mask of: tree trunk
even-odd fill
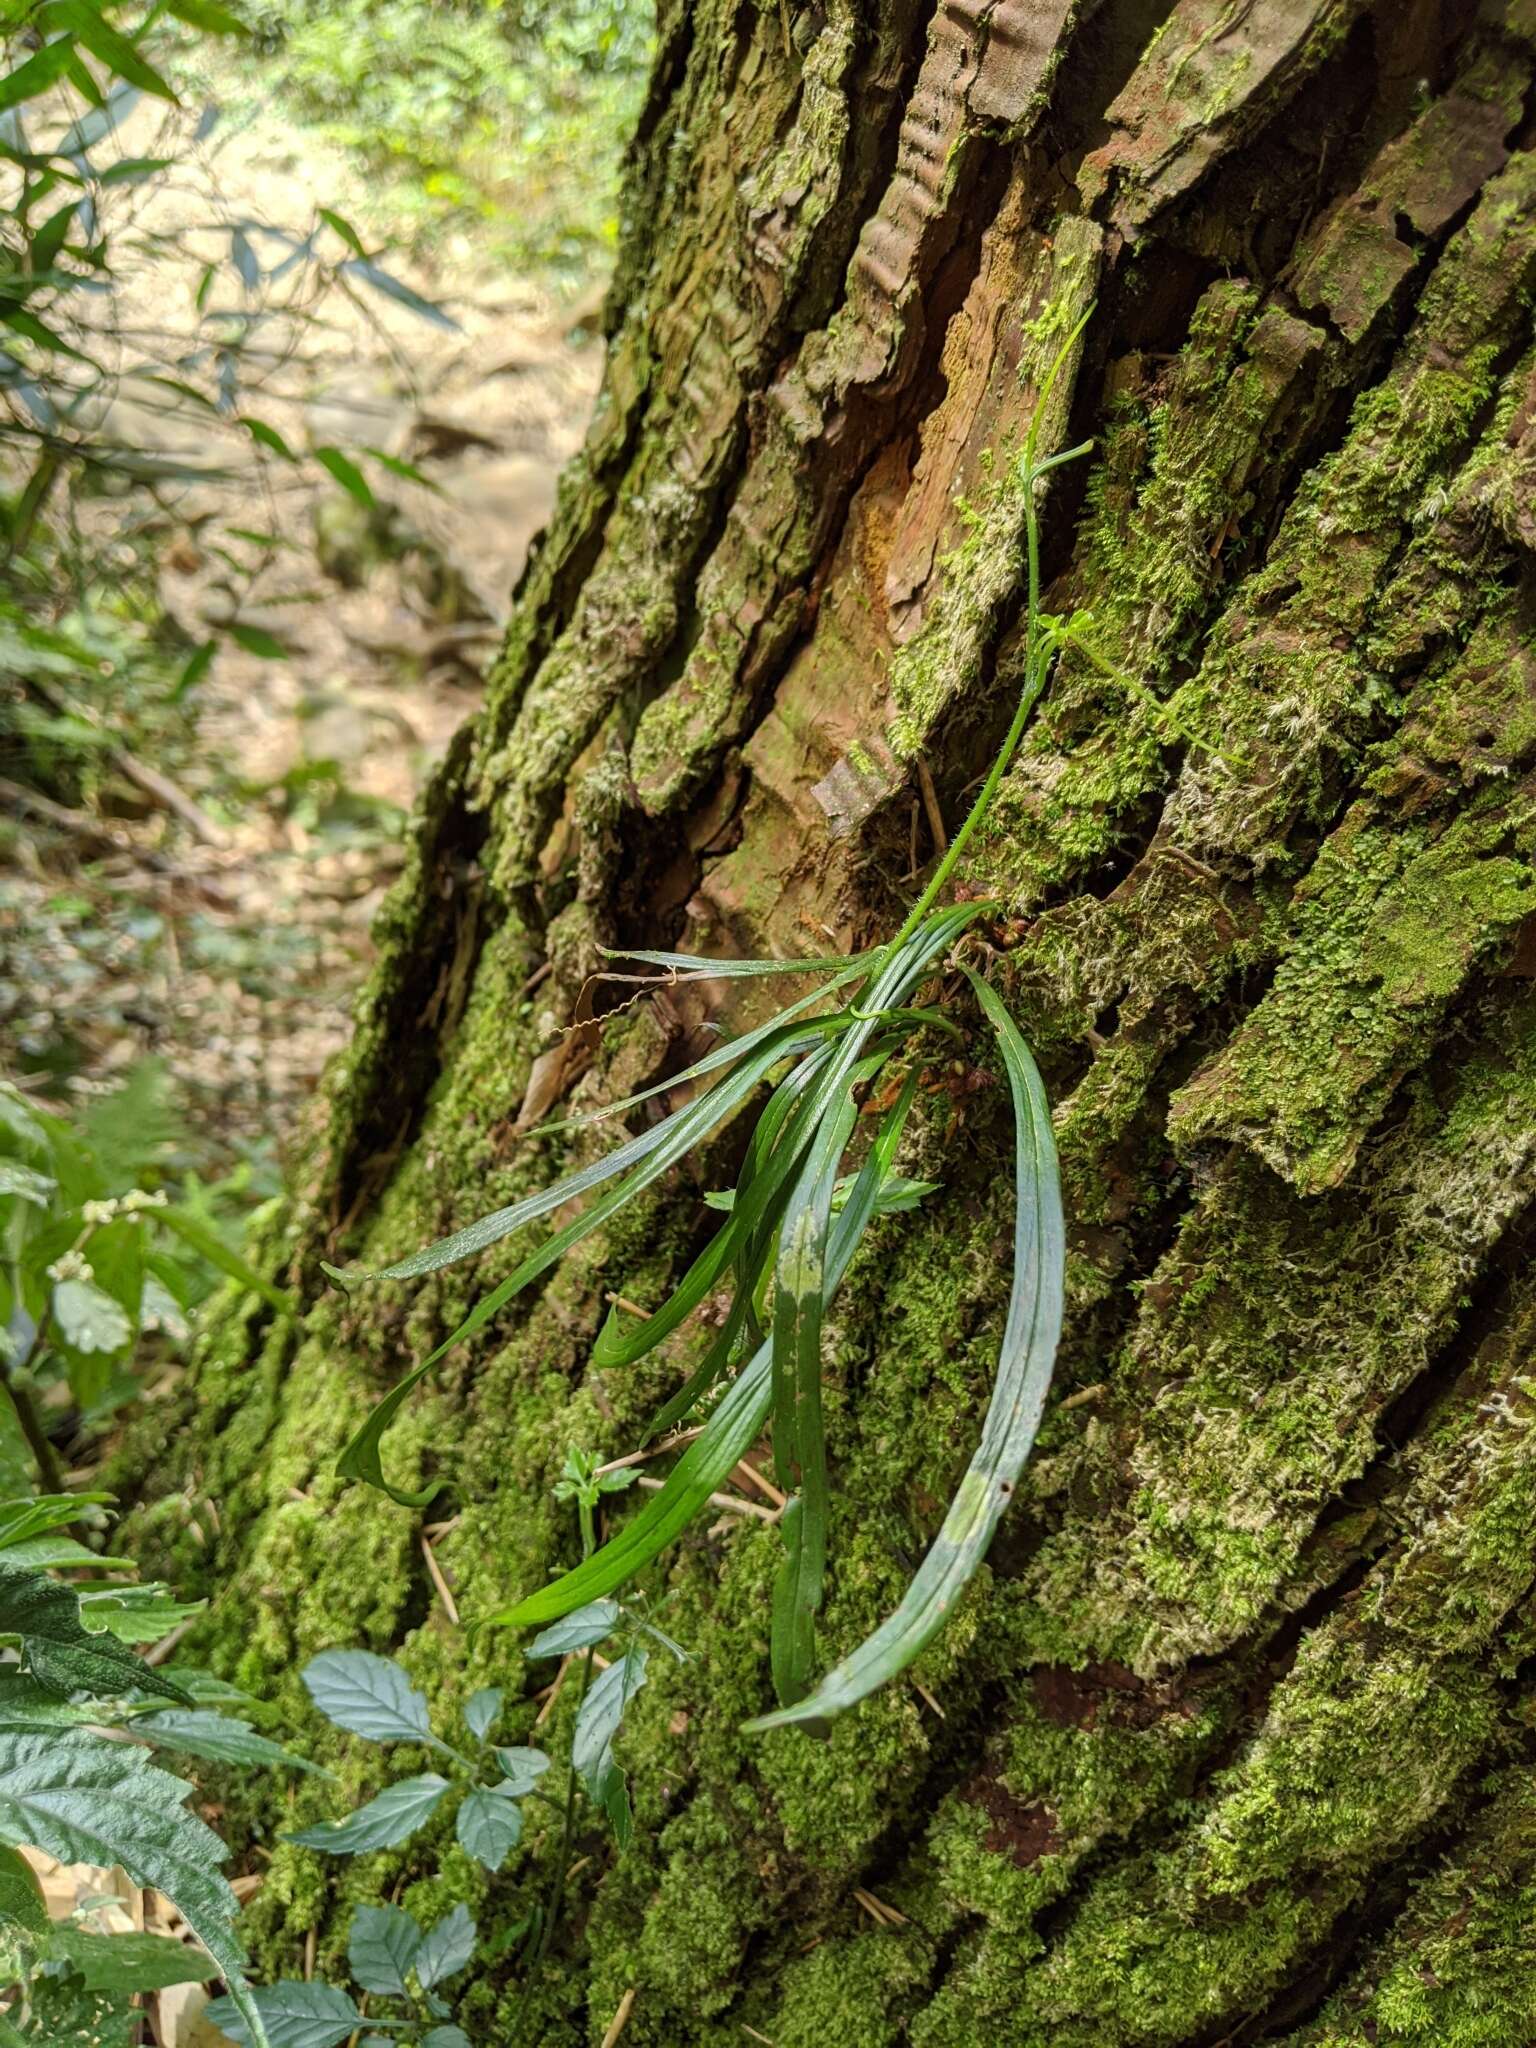
[[[739,1732],[768,1703],[767,1602],[780,1536],[742,1515],[685,1536],[649,1581],[690,1664],[658,1658],[622,1741],[639,1823],[625,1855],[584,1825],[565,1921],[522,2017],[511,1963],[490,1959],[459,2017],[486,2042],[596,2045],[633,1988],[622,2048],[1213,2048],[1217,2042],[1507,2044],[1536,2041],[1536,1647],[1531,1238],[1536,1175],[1536,420],[1533,0],[775,0],[668,0],[629,185],[603,392],[473,724],[430,790],[367,999],[271,1250],[316,1299],[301,1328],[243,1307],[209,1341],[182,1411],[155,1415],[158,1506],[140,1511],[174,1569],[219,1589],[207,1638],[229,1672],[261,1685],[333,1642],[392,1649],[443,1703],[492,1678],[520,1703],[508,1727],[565,1755],[568,1700],[529,1735],[547,1667],[498,1630],[468,1642],[433,1589],[419,1517],[332,1475],[365,1410],[513,1261],[344,1298],[318,1281],[317,1257],[393,1258],[543,1182],[582,1141],[527,1142],[533,1121],[658,1081],[747,1008],[687,987],[593,1017],[600,944],[817,954],[890,935],[1008,722],[1018,680],[1024,552],[1018,457],[1043,369],[1082,308],[1095,309],[1046,416],[1044,446],[1097,441],[1045,498],[1048,609],[1091,609],[1098,643],[1137,688],[1066,661],[965,875],[1003,900],[989,972],[1038,1052],[1055,1109],[1070,1230],[1067,1329],[1041,1443],[981,1579],[918,1669],[814,1740]],[[1012,1202],[1006,1093],[981,1063],[932,1076],[915,1150],[941,1192],[881,1225],[838,1299],[825,1366],[836,1502],[824,1666],[892,1608],[969,1458],[997,1357]],[[446,1483],[433,1554],[468,1621],[575,1560],[575,1521],[550,1493],[568,1445],[626,1453],[698,1347],[601,1379],[586,1363],[609,1294],[652,1304],[698,1243],[719,1158],[684,1172],[453,1356],[385,1444],[395,1476]],[[253,1913],[266,1966],[290,1968],[310,1926],[334,1959],[355,1893],[472,1903],[488,1934],[511,1926],[548,1883],[554,1836],[538,1826],[495,1881],[443,1839],[342,1866],[278,1845]],[[270,1784],[230,1810],[272,1830]],[[352,1791],[381,1754],[338,1744]]]

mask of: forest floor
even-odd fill
[[[183,115],[173,174],[157,181],[135,221],[134,256],[122,267],[116,314],[125,331],[195,325],[184,249],[200,235],[226,250],[234,226],[263,263],[313,226],[318,204],[391,249],[389,274],[442,309],[452,324],[426,319],[374,291],[329,292],[319,309],[267,329],[270,368],[248,406],[295,451],[324,446],[384,451],[422,480],[369,463],[370,508],[312,460],[278,465],[210,436],[195,414],[121,393],[110,411],[113,438],[187,465],[188,477],[155,493],[153,575],[168,631],[189,648],[217,634],[213,661],[196,685],[191,744],[172,757],[172,797],[149,798],[115,775],[89,808],[34,806],[0,886],[0,1035],[13,1065],[46,1095],[107,1087],[147,1054],[163,1059],[202,1170],[223,1173],[242,1158],[270,1186],[279,1143],[346,1034],[376,906],[398,867],[403,817],[430,766],[477,701],[479,669],[494,649],[527,547],[549,513],[560,468],[581,441],[600,369],[601,258],[510,275],[474,218],[397,253],[410,228],[402,193],[318,129],[294,121],[266,94],[196,139]],[[82,507],[85,548],[108,546],[125,508],[111,499]],[[132,705],[103,717],[117,743],[135,746]],[[143,138],[145,149],[165,148],[160,110]],[[231,529],[273,536],[258,549],[230,539]]]

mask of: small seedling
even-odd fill
[[[531,1796],[544,1797],[538,1783],[551,1766],[547,1754],[535,1748],[495,1745],[490,1739],[504,1707],[500,1688],[481,1688],[464,1703],[463,1720],[475,1746],[470,1756],[441,1739],[432,1729],[426,1700],[392,1660],[361,1650],[330,1650],[312,1659],[301,1675],[315,1705],[334,1725],[378,1744],[406,1742],[432,1750],[452,1768],[453,1779],[432,1771],[396,1781],[346,1818],[298,1830],[289,1840],[334,1855],[356,1855],[398,1845],[428,1822],[457,1783],[463,1788],[455,1823],[458,1843],[490,1872],[498,1872],[523,1833],[522,1803]]]
[[[450,2009],[437,1990],[467,1968],[475,1950],[478,1928],[462,1904],[427,1930],[409,1912],[395,1905],[358,1906],[351,1924],[348,1949],[350,1976],[367,1998],[366,2013],[343,1988],[319,1981],[283,1980],[250,1994],[263,2022],[270,2048],[333,2048],[360,2033],[360,2048],[471,2048],[461,2028],[445,2021]],[[207,2019],[244,2048],[254,2039],[231,2001],[217,1999],[207,2009]],[[374,2008],[380,1998],[388,2002],[383,2012]]]

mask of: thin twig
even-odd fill
[[[624,2031],[634,2007],[637,1995],[637,1987],[631,1986],[624,1994],[602,2041],[601,2048],[614,2048]]]
[[[691,1441],[703,1433],[703,1425],[674,1433],[652,1445],[612,1460],[594,1469],[594,1478],[649,1461]]]
[[[734,1495],[712,1492],[708,1497],[709,1502],[717,1507],[772,1524],[778,1523],[782,1510],[768,1509]],[[660,1491],[667,1482],[645,1475],[638,1480],[639,1486],[651,1491]]]
[[[925,759],[919,757],[916,764],[917,775],[924,810],[937,854],[941,857],[947,852],[949,841],[932,776]]]
[[[543,1705],[533,1725],[535,1729],[541,1727],[552,1712],[572,1660],[572,1655],[567,1655],[562,1660],[554,1680],[537,1696],[543,1699]]]
[[[948,1719],[942,1708],[933,1695],[915,1676],[911,1680],[914,1688],[924,1702],[940,1720]]]
[[[441,1567],[435,1557],[433,1549],[425,1534],[421,1538],[421,1549],[428,1571],[440,1600],[451,1623],[457,1627],[460,1623],[460,1617],[452,1591]]]
[[[746,1459],[742,1457],[735,1468],[735,1473],[741,1474],[765,1496],[777,1510],[782,1511],[787,1504],[787,1496]]]
[[[608,1290],[604,1297],[607,1302],[622,1311],[640,1320],[648,1320],[651,1312],[622,1295]]]
[[[852,1896],[879,1926],[903,1926],[908,1924],[906,1916],[863,1887],[854,1887]]]

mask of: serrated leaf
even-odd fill
[[[215,1834],[182,1803],[194,1788],[151,1763],[144,1750],[80,1731],[0,1735],[0,1841],[35,1847],[65,1863],[83,1862],[105,1868],[120,1863],[135,1884],[164,1892],[205,1948],[239,2000],[245,1997],[243,1952],[233,1930],[238,1903],[219,1869],[228,1852]]]
[[[75,1972],[62,1970],[56,1973],[34,1971],[26,1987],[27,2032],[0,2037],[0,2044],[9,2039],[20,2043],[22,2048],[132,2048],[141,2015],[126,1995],[89,1990]]]
[[[355,1855],[394,1845],[406,1839],[429,1819],[449,1787],[446,1779],[430,1773],[397,1782],[351,1815],[338,1822],[317,1824],[286,1837],[297,1844],[337,1855]]]
[[[625,1775],[614,1759],[613,1747],[629,1703],[645,1683],[647,1651],[637,1645],[599,1674],[582,1701],[573,1735],[571,1763],[596,1806],[607,1815],[620,1848],[629,1846],[633,1828]]]
[[[92,1551],[68,1536],[51,1535],[36,1537],[4,1547],[3,1562],[16,1568],[34,1571],[88,1568],[93,1570],[114,1569],[132,1572],[131,1561],[108,1557]]]
[[[215,1762],[291,1769],[329,1779],[330,1773],[256,1732],[248,1722],[206,1709],[158,1712],[136,1716],[130,1724],[132,1734],[161,1748]]]
[[[540,1633],[528,1647],[526,1654],[532,1658],[565,1655],[601,1642],[612,1633],[622,1618],[622,1608],[616,1600],[604,1598],[592,1602],[565,1617]]]
[[[270,2048],[335,2048],[364,2023],[364,2017],[346,1992],[321,1982],[285,1981],[252,1991],[251,1997],[264,2025]],[[242,2048],[251,2048],[255,2038],[248,2024],[231,2000],[222,1998],[210,2002],[203,2016]]]
[[[522,1814],[515,1797],[498,1789],[488,1790],[477,1787],[469,1792],[459,1808],[456,1824],[456,1838],[465,1851],[494,1873],[500,1871],[507,1856],[520,1840],[522,1833]]]
[[[303,1681],[317,1709],[337,1726],[376,1742],[429,1739],[431,1734],[427,1702],[395,1662],[368,1651],[336,1649],[320,1653],[304,1668]]]
[[[147,1992],[179,1984],[208,1982],[218,1972],[203,1952],[168,1936],[130,1932],[99,1934],[67,1925],[52,1930],[47,1946],[49,1954],[67,1960],[89,1990],[122,1993]]]
[[[82,1355],[116,1356],[129,1348],[136,1333],[134,1324],[119,1303],[92,1282],[69,1278],[55,1283],[52,1295],[53,1322],[61,1344]]]
[[[37,1933],[47,1930],[49,1922],[46,1904],[35,1872],[30,1864],[12,1848],[0,1844],[0,1924],[9,1922]]]
[[[537,1748],[508,1746],[496,1748],[494,1754],[505,1775],[500,1789],[508,1796],[521,1799],[551,1767],[551,1759]]]
[[[111,1635],[94,1635],[82,1625],[79,1594],[63,1583],[0,1563],[0,1633],[21,1636],[27,1667],[42,1687],[62,1697],[80,1691],[101,1698],[114,1698],[133,1691],[154,1693],[182,1704],[190,1704],[189,1696],[162,1672],[147,1665]]]
[[[473,1954],[477,1937],[476,1923],[462,1903],[426,1933],[415,1960],[416,1976],[423,1990],[428,1990],[458,1974],[469,1962]]]
[[[464,1703],[463,1716],[466,1728],[479,1741],[485,1737],[500,1715],[504,1697],[502,1689],[497,1687],[480,1688]]]
[[[363,1990],[395,1997],[408,1997],[407,1978],[423,1942],[423,1929],[411,1914],[396,1905],[357,1907],[349,1930],[348,1961],[352,1977]]]
[[[151,1585],[121,1585],[92,1589],[80,1588],[82,1618],[128,1644],[156,1642],[183,1622],[203,1612],[207,1602],[180,1602],[165,1586]]]

